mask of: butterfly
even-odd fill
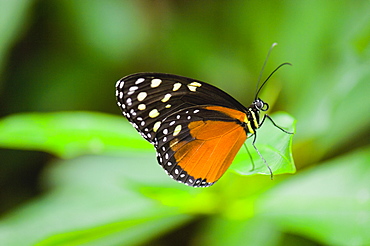
[[[207,187],[212,185],[224,174],[231,164],[239,150],[249,136],[254,135],[253,145],[259,154],[263,158],[254,144],[256,137],[256,130],[260,128],[266,118],[270,119],[274,125],[283,131],[289,133],[275,124],[266,113],[261,121],[259,112],[268,110],[269,105],[256,96],[267,80],[262,85],[257,92],[255,99],[250,106],[245,107],[227,93],[209,84],[198,80],[172,74],[158,73],[147,73],[143,72],[126,76],[116,82],[116,93],[117,103],[123,114],[144,139],[150,142],[156,149],[158,162],[172,179],[193,187]],[[288,63],[282,63],[268,78],[280,67]]]

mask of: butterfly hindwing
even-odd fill
[[[229,166],[234,158],[242,143],[246,140],[247,136],[243,128],[238,124],[236,120],[223,113],[201,107],[197,107],[182,110],[170,116],[163,121],[156,134],[153,143],[157,151],[157,155],[158,163],[166,170],[170,177],[176,180],[192,186],[209,186],[219,179]]]

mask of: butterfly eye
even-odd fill
[[[269,104],[262,101],[261,101],[263,105],[262,104],[261,111],[267,111],[269,108]]]

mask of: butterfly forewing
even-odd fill
[[[247,137],[246,133],[241,125],[247,109],[226,93],[213,86],[197,80],[175,75],[156,73],[139,73],[124,77],[116,83],[116,89],[117,103],[126,117],[141,135],[155,146],[159,163],[173,179],[191,186],[208,186],[213,184],[227,169],[240,147]],[[230,147],[231,152],[223,152],[223,145]]]

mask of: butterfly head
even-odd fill
[[[267,111],[269,109],[269,105],[259,98],[255,99],[257,100],[254,100],[253,104],[252,104],[254,108],[255,108],[259,111]]]

